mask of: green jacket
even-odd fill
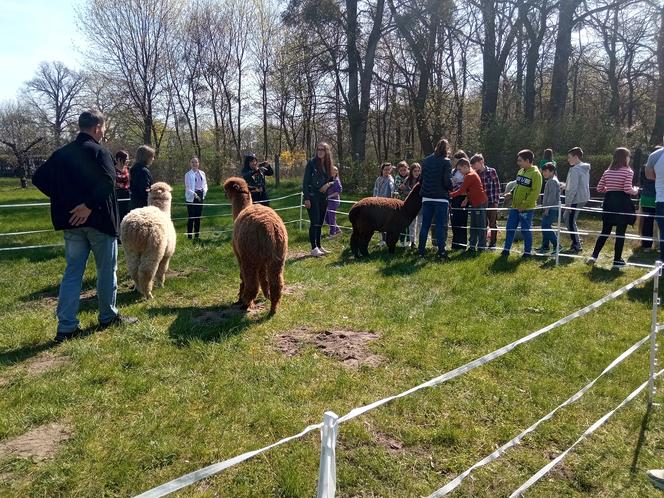
[[[542,177],[538,168],[534,165],[527,169],[519,169],[516,180],[516,186],[512,192],[512,207],[516,209],[525,210],[530,210],[535,208],[542,186]]]

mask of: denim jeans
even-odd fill
[[[480,206],[469,208],[470,222],[470,229],[469,248],[482,250],[486,248],[487,229],[486,212],[487,203]]]
[[[541,228],[543,229],[542,236],[542,249],[548,249],[550,243],[555,251],[557,247],[557,238],[556,233],[552,228],[554,223],[557,222],[558,216],[558,208],[548,208],[548,214],[543,215],[541,222]]]
[[[524,253],[531,253],[532,247],[532,234],[531,229],[534,211],[532,210],[527,210],[520,212],[518,209],[512,208],[509,211],[506,229],[506,237],[503,251],[510,251],[514,238],[516,229],[520,225],[522,234],[524,241]]]
[[[99,323],[107,323],[118,315],[116,305],[117,283],[117,238],[91,228],[85,228],[69,229],[64,232],[66,266],[59,292],[57,311],[58,324],[57,331],[64,333],[73,332],[80,324],[77,315],[79,308],[82,282],[90,250],[92,250],[95,259],[97,278],[97,295],[99,310]]]
[[[659,231],[660,249],[660,260],[664,261],[664,202],[656,202],[656,207],[655,209],[657,218],[656,219]]]
[[[418,250],[420,255],[425,255],[426,242],[428,237],[428,233],[435,215],[436,225],[435,223],[436,235],[436,239],[438,247],[438,253],[441,254],[445,252],[446,241],[447,237],[447,224],[449,207],[448,202],[426,201],[422,203],[422,222],[419,235],[419,245]]]

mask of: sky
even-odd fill
[[[59,60],[74,69],[81,69],[81,57],[77,49],[81,44],[81,37],[77,31],[75,5],[80,5],[80,0],[1,0],[2,7],[0,13],[0,86],[0,101],[16,98],[18,92],[24,83],[32,78],[40,62]]]

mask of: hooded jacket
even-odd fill
[[[590,198],[589,179],[590,181],[590,164],[582,162],[570,168],[567,175],[565,189],[565,205],[586,203]]]

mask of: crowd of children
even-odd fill
[[[505,238],[501,256],[508,257],[515,238],[522,238],[524,242],[523,257],[529,257],[535,254],[553,254],[563,249],[554,226],[559,222],[565,223],[571,242],[568,252],[577,254],[582,250],[577,224],[578,215],[590,199],[590,164],[584,162],[582,148],[574,147],[568,151],[567,160],[570,166],[565,183],[558,181],[556,163],[551,149],[546,149],[541,160],[536,165],[534,152],[526,149],[517,154],[516,163],[519,168],[515,180],[507,184],[504,195],[504,206],[508,206]],[[449,197],[442,199],[447,208],[444,213],[435,212],[444,219],[445,231],[448,224],[452,227],[452,249],[478,251],[495,248],[497,240],[496,222],[501,198],[501,186],[496,170],[486,165],[482,153],[470,157],[460,149],[451,158]],[[614,267],[625,266],[622,253],[627,226],[635,223],[633,196],[639,193],[639,189],[633,186],[634,171],[629,166],[630,154],[627,149],[620,148],[615,151],[611,165],[604,173],[597,187],[597,191],[604,194],[602,232],[587,263],[594,264],[612,230],[616,233]],[[373,196],[406,198],[412,188],[426,173],[426,164],[402,162],[397,164],[397,173],[392,177],[392,164],[387,162],[382,164],[373,189]],[[422,210],[400,242],[402,247],[415,247],[422,222]],[[536,210],[540,210],[542,240],[540,246],[533,252],[533,220]],[[439,255],[446,257],[444,243],[438,244],[432,232],[432,244],[439,247]],[[439,220],[429,219],[427,226]],[[422,233],[426,235],[429,230],[428,226]]]

